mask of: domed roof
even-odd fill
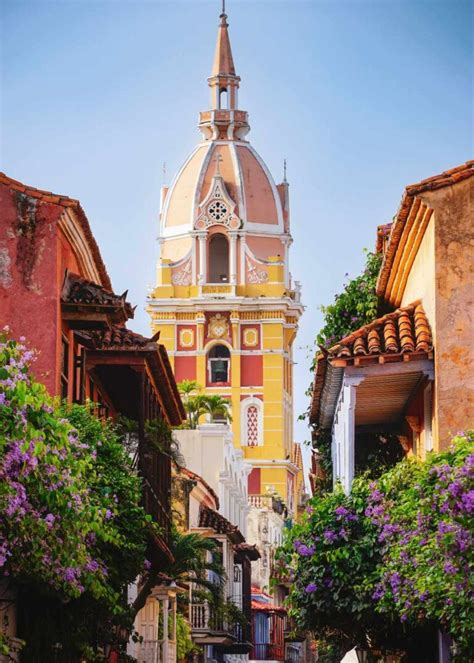
[[[272,177],[263,161],[249,143],[230,141],[210,141],[200,145],[192,152],[175,178],[165,197],[161,220],[162,226],[162,236],[168,237],[192,230],[199,215],[201,205],[211,191],[214,177],[219,173],[224,183],[228,195],[235,205],[234,214],[240,219],[242,227],[249,231],[275,233],[284,232],[282,206],[279,194]]]

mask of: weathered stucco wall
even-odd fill
[[[422,198],[435,210],[435,277],[436,281],[435,336],[435,372],[436,376],[435,407],[437,414],[437,437],[440,450],[448,446],[452,435],[474,425],[474,383],[473,316],[474,268],[473,254],[474,242],[474,178],[470,178],[455,185],[424,194]]]
[[[14,338],[25,337],[29,346],[38,350],[39,354],[34,366],[34,371],[38,379],[45,383],[50,393],[57,393],[56,368],[59,357],[57,342],[60,322],[58,277],[60,248],[57,232],[57,221],[63,210],[58,206],[41,202],[22,193],[13,191],[5,186],[0,186],[0,326],[8,325]]]

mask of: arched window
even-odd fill
[[[229,382],[230,368],[230,351],[225,345],[216,345],[208,352],[208,368],[209,384],[227,383]]]
[[[209,282],[214,283],[227,283],[229,280],[229,245],[226,237],[223,234],[217,233],[212,235],[209,241]]]
[[[219,108],[222,109],[228,109],[228,92],[226,88],[221,88],[219,91]]]
[[[244,446],[259,446],[263,444],[263,405],[261,400],[254,397],[245,398],[241,403],[241,444]]]

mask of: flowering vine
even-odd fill
[[[473,431],[456,435],[449,451],[429,457],[425,463],[407,458],[374,481],[361,476],[354,481],[351,494],[347,496],[339,489],[310,500],[303,521],[292,528],[285,544],[277,554],[291,568],[295,579],[289,598],[292,613],[301,628],[344,635],[351,643],[367,647],[376,645],[387,650],[406,649],[420,646],[422,630],[432,632],[427,642],[434,642],[433,626],[448,633],[453,640],[455,660],[468,661],[474,644],[474,581],[473,577],[474,555],[474,435]]]
[[[30,628],[23,654],[28,661],[30,647],[48,661],[51,654],[50,646],[60,644],[71,660],[81,660],[80,652],[95,644],[98,632],[105,638],[115,619],[124,619],[127,614],[124,590],[144,568],[147,534],[151,524],[141,505],[141,482],[121,441],[120,433],[111,423],[98,421],[89,406],[67,406],[51,398],[44,387],[32,378],[30,368],[35,356],[22,339],[17,343],[4,332],[0,332],[0,575],[3,583],[9,583],[26,599],[18,603],[20,610],[29,612],[29,623],[35,625],[36,630]],[[47,634],[46,604],[50,614],[57,614],[55,633]]]

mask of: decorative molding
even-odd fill
[[[218,313],[209,319],[208,328],[208,337],[214,339],[220,339],[229,337],[229,323],[228,319],[221,314]]]
[[[191,258],[188,259],[183,268],[176,272],[172,276],[172,285],[183,286],[191,285],[192,277],[192,265]]]
[[[195,228],[202,231],[216,225],[221,225],[231,230],[237,230],[241,227],[242,223],[239,217],[234,213],[236,204],[229,195],[222,177],[218,172],[213,176],[211,187],[209,192],[203,201],[199,204],[200,212],[195,223]]]
[[[269,277],[267,271],[263,269],[258,269],[257,265],[246,255],[247,269],[247,279],[249,283],[254,284],[259,284],[266,283]]]

